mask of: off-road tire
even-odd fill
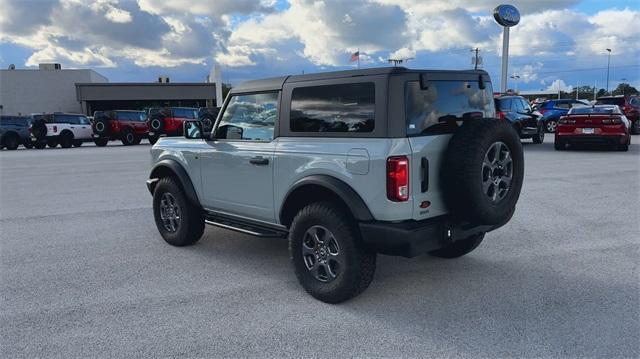
[[[12,132],[11,133],[4,134],[6,135],[2,138],[2,146],[7,148],[7,150],[16,150],[20,144],[20,140],[18,135]]]
[[[59,137],[59,143],[62,148],[70,148],[73,146],[74,138],[73,140],[73,135],[69,132],[63,132]]]
[[[83,143],[83,141],[79,140],[74,140],[73,142],[73,146],[76,147],[81,147]]]
[[[98,138],[100,139],[95,139],[94,142],[98,147],[103,147],[107,145],[109,140],[105,138]]]
[[[22,145],[27,149],[32,149],[33,147],[33,143],[29,142],[26,142]]]
[[[102,136],[106,136],[110,134],[109,117],[102,115],[94,119],[93,128],[96,134]]]
[[[347,212],[330,202],[316,202],[308,205],[299,212],[293,220],[289,234],[289,253],[298,281],[307,292],[317,299],[329,303],[339,303],[352,298],[363,292],[370,284],[374,276],[376,264],[376,254],[365,247],[362,242],[355,222]],[[341,262],[334,279],[328,282],[323,282],[316,278],[306,266],[303,254],[303,242],[308,230],[315,226],[322,226],[330,231],[339,249],[338,253]]]
[[[124,146],[129,146],[134,145],[135,139],[135,135],[132,130],[128,129],[127,129],[122,132],[122,135],[121,140]]]
[[[54,148],[58,146],[58,140],[56,139],[51,139],[47,140],[47,146],[51,148]]]
[[[149,123],[149,127],[150,131],[159,134],[163,132],[164,128],[164,120],[163,116],[155,115],[150,119]]]
[[[564,141],[556,139],[554,142],[554,149],[557,151],[562,151],[566,149],[566,144]]]
[[[141,137],[137,135],[134,138],[133,146],[134,145],[139,145],[141,143],[142,137]]]
[[[215,118],[214,118],[210,116],[203,116],[202,120],[201,118],[202,128],[203,132],[211,132],[213,128],[215,122]]]
[[[453,242],[449,244],[444,247],[434,251],[429,252],[429,254],[436,257],[445,258],[449,259],[456,258],[463,256],[471,252],[478,247],[483,240],[484,236],[484,232],[483,234],[474,235],[464,239]]]
[[[154,190],[153,199],[153,209],[155,221],[158,229],[164,240],[171,245],[176,246],[185,246],[194,244],[202,237],[204,230],[204,218],[202,209],[195,206],[188,202],[183,189],[172,177],[165,177],[159,180]],[[175,231],[171,232],[166,229],[161,214],[161,202],[165,193],[171,194],[178,208],[180,219]]]
[[[536,135],[532,136],[533,143],[538,144],[542,144],[544,141],[545,131],[544,127],[540,126],[538,129],[538,133]]]
[[[44,120],[40,119],[38,119],[33,122],[31,126],[31,130],[34,137],[38,140],[43,140],[46,138],[47,132],[47,128]]]
[[[501,225],[505,223],[512,217],[521,189],[524,176],[524,158],[522,146],[518,134],[508,122],[496,119],[478,119],[471,121],[466,121],[456,131],[452,137],[445,152],[441,175],[445,204],[455,220],[481,225]],[[496,168],[503,165],[504,169],[491,169],[486,177],[485,161],[493,149],[494,156],[506,156],[494,162]],[[488,185],[486,189],[482,186],[490,182],[489,178],[500,180],[498,184]],[[501,194],[498,196],[488,195],[492,190]],[[510,182],[506,184],[507,174],[510,174]],[[496,153],[500,150],[506,150],[507,152]],[[509,160],[505,154],[510,154],[510,165]]]
[[[47,143],[42,141],[39,141],[34,143],[34,147],[37,149],[44,149],[47,145]]]

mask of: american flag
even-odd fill
[[[359,57],[360,55],[359,51],[357,51],[353,53],[350,58],[350,62],[359,61]]]

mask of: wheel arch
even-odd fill
[[[188,174],[182,165],[176,161],[171,159],[164,159],[156,164],[152,169],[149,177],[150,179],[149,189],[152,195],[158,180],[167,177],[171,177],[175,179],[185,192],[188,201],[192,204],[198,207],[201,207],[198,197],[192,182]]]
[[[298,211],[308,204],[316,201],[325,200],[331,200],[338,201],[344,208],[348,210],[354,218],[359,221],[369,221],[373,220],[373,216],[362,198],[349,185],[337,178],[327,175],[310,175],[299,180],[294,183],[285,196],[279,211],[279,215],[280,223],[289,227]]]
[[[71,130],[67,129],[63,129],[58,136],[60,137],[65,136],[70,136],[72,140],[75,138],[74,134]]]

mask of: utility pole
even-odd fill
[[[610,95],[609,88],[609,79],[610,67],[610,63],[611,49],[609,48],[607,48],[608,54],[607,73],[606,86],[607,94]]]
[[[474,65],[474,70],[476,70],[478,69],[479,61],[479,48],[475,47],[477,48],[471,50],[475,52],[475,60],[473,61]]]

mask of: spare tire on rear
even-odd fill
[[[96,134],[101,136],[105,136],[109,134],[109,119],[107,116],[103,115],[99,115],[94,119],[93,128]]]
[[[153,115],[155,116],[152,116],[149,123],[150,131],[153,132],[161,133],[163,131],[164,127],[164,120],[162,116],[158,115]]]
[[[445,203],[454,219],[479,225],[502,225],[512,217],[520,194],[524,175],[524,159],[522,146],[518,134],[507,121],[495,119],[480,119],[464,122],[451,139],[446,150],[441,173]]]
[[[46,138],[47,134],[47,129],[46,124],[44,119],[36,119],[31,125],[31,132],[36,139],[38,140],[42,140]]]

